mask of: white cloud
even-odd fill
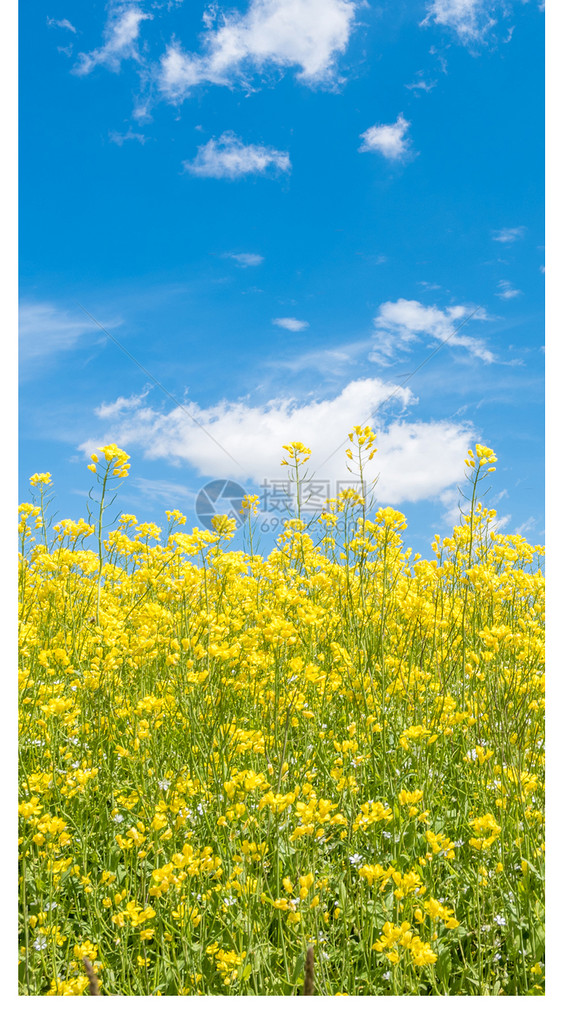
[[[359,149],[360,152],[378,152],[390,160],[400,160],[410,154],[410,140],[405,136],[410,124],[400,113],[395,124],[381,124],[372,126],[360,135],[364,142]]]
[[[159,88],[170,101],[183,100],[194,86],[204,82],[227,86],[248,72],[264,69],[269,64],[282,68],[296,66],[300,68],[298,78],[309,86],[334,81],[336,57],[346,49],[359,4],[358,0],[250,0],[246,13],[235,11],[219,14],[217,4],[207,9],[203,20],[207,31],[203,33],[201,53],[186,53],[177,41],[170,43],[161,61]]]
[[[482,39],[486,33],[496,24],[496,20],[489,16],[491,12],[502,8],[503,4],[490,0],[430,0],[426,5],[427,15],[421,25],[427,25],[432,23],[452,29],[463,43],[469,43]]]
[[[288,152],[279,151],[271,147],[250,144],[246,145],[231,132],[225,132],[217,139],[213,138],[204,145],[198,148],[196,156],[192,162],[185,161],[183,165],[185,170],[196,176],[227,179],[234,179],[250,174],[264,174],[271,168],[280,172],[288,172],[292,168]]]
[[[417,301],[400,298],[396,301],[381,303],[378,316],[374,319],[376,344],[370,357],[373,361],[385,364],[397,358],[423,336],[432,338],[439,342],[447,341],[447,345],[464,347],[474,356],[486,363],[492,363],[495,358],[482,340],[466,335],[462,329],[456,334],[451,333],[471,311],[470,307],[461,305],[451,306],[442,310],[435,306],[425,306]],[[480,309],[474,315],[472,319],[485,319],[485,312]]]
[[[76,35],[76,29],[68,19],[57,20],[49,17],[47,17],[47,23],[49,27],[57,27],[69,30]]]
[[[511,243],[523,237],[525,230],[525,226],[518,226],[520,227],[507,228],[503,228],[493,233],[493,239],[498,242],[505,243]]]
[[[125,133],[120,133],[116,131],[110,131],[109,136],[110,141],[121,147],[126,141],[132,140],[136,140],[142,145],[144,145],[146,141],[145,135],[134,132],[130,129]]]
[[[380,431],[378,440],[379,452],[375,457],[380,476],[376,489],[378,501],[396,504],[406,501],[414,502],[439,496],[450,486],[462,482],[464,475],[464,458],[470,445],[474,440],[474,431],[470,425],[445,420],[426,423],[393,422],[386,431]]]
[[[295,318],[288,317],[286,318],[276,318],[272,320],[272,324],[293,332],[299,332],[309,327],[309,322],[300,320]]]
[[[134,395],[128,398],[121,396],[111,403],[102,403],[102,405],[95,409],[95,413],[100,419],[116,417],[125,410],[137,408],[141,405],[144,399],[147,395],[149,391],[145,391],[142,395]]]
[[[501,280],[498,284],[499,291],[495,294],[500,298],[504,300],[510,300],[522,294],[521,290],[514,288],[510,282],[506,280]]]
[[[75,346],[80,339],[99,329],[81,314],[73,314],[47,302],[22,301],[19,316],[20,358],[22,363],[27,362],[68,350]]]
[[[229,253],[222,255],[234,260],[243,268],[255,266],[259,266],[264,261],[264,257],[261,255],[253,253]]]
[[[75,66],[74,71],[77,75],[85,75],[91,72],[95,66],[102,64],[115,73],[119,71],[123,59],[140,60],[137,44],[142,21],[152,19],[152,15],[144,12],[135,4],[130,6],[121,4],[111,8],[107,22],[104,29],[104,45],[88,53],[79,53],[79,63]]]
[[[371,378],[351,382],[332,398],[299,403],[294,399],[274,399],[261,406],[251,406],[245,402],[222,402],[206,410],[193,403],[169,412],[131,409],[123,419],[116,420],[111,430],[80,446],[85,453],[109,440],[114,441],[132,453],[137,447],[147,458],[165,460],[176,464],[187,463],[203,476],[224,477],[259,485],[266,479],[287,477],[281,465],[282,445],[298,439],[313,450],[307,469],[320,480],[350,484],[353,480],[346,468],[347,459],[341,446],[353,424],[369,422],[378,434],[377,443],[379,450],[370,466],[369,479],[381,473],[375,493],[380,503],[412,502],[441,495],[449,486],[462,480],[467,450],[477,436],[470,426],[446,420],[431,422],[393,421],[387,426],[382,415],[377,416],[378,407],[391,400],[403,408],[414,401],[411,390]]]

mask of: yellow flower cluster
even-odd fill
[[[395,964],[399,962],[401,957],[398,947],[410,953],[415,966],[420,967],[433,964],[437,961],[437,955],[431,948],[430,944],[422,941],[420,937],[412,931],[411,924],[405,921],[399,926],[387,921],[384,925],[379,939],[373,945],[374,950],[385,955],[391,963]]]
[[[97,449],[104,455],[108,474],[118,478],[125,478],[128,474],[130,466],[129,462],[130,456],[124,451],[114,444],[110,444]],[[97,471],[97,466],[100,460],[98,454],[94,452],[91,455],[91,463],[86,467],[95,474]]]

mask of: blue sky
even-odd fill
[[[90,451],[102,443],[116,442],[132,455],[131,475],[120,492],[119,507],[162,524],[165,509],[179,507],[195,525],[195,496],[208,480],[233,478],[251,493],[283,476],[281,445],[299,439],[313,449],[310,465],[331,494],[349,482],[342,443],[352,425],[369,422],[377,434],[377,501],[402,509],[410,522],[405,541],[426,555],[434,532],[446,533],[455,522],[466,449],[478,441],[493,447],[499,458],[490,497],[504,531],[523,533],[531,542],[543,542],[544,213],[543,204],[543,12],[537,0],[371,0],[249,0],[228,4],[203,2],[79,3],[75,0],[29,0],[20,25],[20,499],[29,499],[27,477],[38,470],[53,472],[58,517],[84,516]],[[117,339],[128,355],[85,315],[80,303]]]

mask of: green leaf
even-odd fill
[[[412,821],[407,828],[403,838],[403,842],[405,847],[410,851],[415,842],[416,834],[416,828],[414,823]]]
[[[300,952],[298,956],[295,964],[295,968],[293,976],[293,980],[296,985],[300,977],[302,980],[302,975],[304,968],[305,960],[305,956],[304,952]]]
[[[435,965],[435,972],[439,979],[446,987],[448,984],[451,972],[452,965],[450,951],[447,949],[443,949],[440,953],[437,961]]]

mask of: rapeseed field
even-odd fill
[[[106,522],[116,487],[129,473],[129,455],[112,444],[91,457],[97,504],[93,517],[48,526],[51,475],[32,475],[32,501],[20,507],[20,838],[19,990],[24,995],[84,995],[90,989],[84,958],[104,995],[302,995],[306,951],[314,946],[315,990],[320,995],[538,995],[544,991],[544,712],[542,548],[494,529],[495,512],[480,501],[497,457],[481,444],[467,454],[466,510],[450,536],[435,539],[429,561],[404,548],[405,516],[393,508],[371,506],[366,485],[345,491],[313,519],[297,495],[294,514],[267,558],[254,552],[258,498],[245,499],[247,550],[228,549],[237,522],[223,515],[214,519],[214,530],[187,530],[180,510],[168,511],[169,531],[123,513],[112,531]],[[376,446],[370,427],[353,428],[346,458],[361,482]],[[285,463],[298,488],[310,450],[298,443],[287,445]]]

